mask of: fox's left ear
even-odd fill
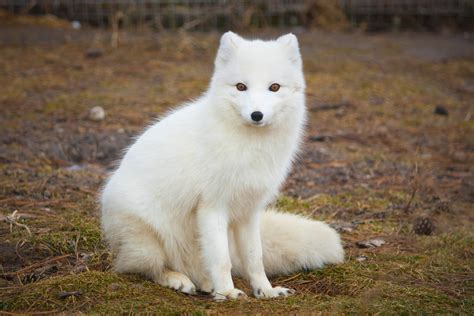
[[[290,33],[279,37],[276,41],[278,43],[284,47],[287,50],[290,60],[295,63],[301,63],[301,58],[298,41],[296,36],[294,34]]]

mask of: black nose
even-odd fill
[[[263,113],[259,111],[254,111],[256,112],[251,113],[251,119],[256,122],[258,122],[262,120],[263,118]]]

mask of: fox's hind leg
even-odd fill
[[[114,263],[114,270],[121,273],[135,273],[143,275],[161,285],[167,287],[189,294],[195,294],[195,286],[187,276],[179,272],[172,271],[164,267],[166,258],[161,239],[159,235],[154,229],[139,218],[135,216],[126,215],[120,217],[119,221],[122,225],[104,227],[107,238],[110,242],[112,250],[116,255]]]

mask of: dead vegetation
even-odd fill
[[[312,109],[306,144],[277,204],[280,208],[328,221],[341,232],[347,252],[346,264],[274,279],[273,283],[297,289],[297,295],[284,300],[215,303],[208,296],[184,296],[136,276],[118,275],[110,271],[110,256],[101,238],[96,199],[100,185],[122,150],[145,125],[161,113],[205,90],[212,70],[212,60],[218,40],[217,34],[179,34],[122,33],[119,47],[110,49],[110,34],[92,30],[55,32],[47,28],[9,25],[0,30],[0,197],[0,310],[6,312],[87,313],[172,312],[203,313],[280,313],[287,312],[472,314],[474,310],[473,191],[474,126],[472,118],[474,95],[474,66],[472,42],[457,38],[415,34],[369,36],[353,34],[311,32],[300,34],[308,87],[308,107]],[[432,235],[416,235],[412,227],[418,218],[428,218],[435,224]],[[102,106],[108,115],[102,121],[88,120],[89,109]],[[356,243],[374,239],[385,241],[380,247],[360,248]],[[104,54],[92,59],[84,55],[91,46],[100,48]],[[435,114],[436,106],[445,107],[447,115]],[[249,290],[241,280],[237,280],[239,287]],[[276,34],[250,34],[269,37]]]

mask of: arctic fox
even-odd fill
[[[284,275],[303,269],[319,268],[326,263],[339,263],[343,261],[344,254],[339,235],[324,223],[266,208],[275,198],[288,173],[302,138],[306,115],[305,104],[305,83],[297,38],[291,33],[272,41],[246,40],[234,33],[228,32],[222,36],[209,89],[200,98],[177,109],[146,130],[128,150],[123,159],[104,187],[101,199],[102,207],[102,225],[105,236],[115,256],[114,268],[119,272],[141,274],[164,286],[191,294],[197,290],[210,293],[218,300],[244,298],[247,294],[234,287],[232,275],[243,277],[250,282],[255,298],[267,298],[294,294],[293,290],[282,287],[272,287],[266,275]]]

